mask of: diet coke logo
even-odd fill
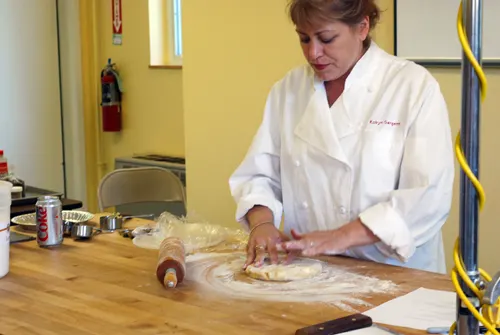
[[[48,234],[47,213],[47,209],[39,206],[38,211],[38,216],[37,214],[38,220],[38,224],[37,235],[39,239],[40,240],[44,242],[48,239]]]

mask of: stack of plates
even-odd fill
[[[36,213],[32,213],[28,214],[17,216],[11,219],[12,223],[19,225],[22,229],[26,230],[35,231],[36,229]],[[76,223],[81,223],[86,222],[94,217],[94,215],[88,212],[82,211],[62,211],[63,221],[71,222]]]

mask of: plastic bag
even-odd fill
[[[248,239],[248,233],[241,229],[230,228],[212,224],[200,218],[195,214],[188,215],[185,217],[178,217],[168,212],[164,212],[160,216],[154,226],[150,225],[138,227],[132,232],[134,237],[133,242],[136,246],[151,249],[158,249],[162,241],[168,237],[178,237],[183,241],[187,254],[199,251],[210,252],[216,251],[239,250],[244,250],[246,244]]]

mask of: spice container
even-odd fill
[[[11,195],[12,199],[19,199],[23,197],[23,187],[19,186],[13,186],[11,191]]]
[[[0,178],[3,177],[7,176],[9,173],[8,167],[8,163],[7,159],[4,155],[4,151],[2,150],[0,150]]]

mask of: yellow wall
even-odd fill
[[[243,157],[261,119],[265,98],[272,84],[290,68],[303,62],[296,36],[285,15],[285,0],[257,0],[250,2],[227,0],[191,0],[183,2],[184,38],[184,115],[189,207],[214,223],[233,225],[235,206],[230,196],[227,183],[228,177]],[[500,216],[499,196],[500,179],[495,172],[500,170],[500,161],[495,161],[497,136],[496,125],[500,123],[500,115],[495,107],[500,105],[500,96],[495,92],[500,92],[500,71],[488,70],[490,93],[483,111],[481,150],[481,178],[487,190],[487,203],[481,216],[480,255],[480,265],[491,272],[500,267],[500,259],[495,259],[496,232],[500,230],[495,219]],[[460,120],[461,77],[459,69],[431,69],[440,83],[449,107],[451,121],[454,132],[458,131]],[[381,23],[375,34],[375,41],[388,52],[392,52],[393,38],[393,15],[392,0],[380,0],[379,4],[384,11]],[[458,233],[458,192],[459,180],[457,166],[456,190],[451,216],[444,229],[448,266],[451,266],[450,256],[453,243]]]
[[[301,63],[302,59],[293,26],[288,21],[284,14],[285,0],[236,1],[232,0],[189,0],[183,2],[184,86],[184,98],[188,194],[189,207],[214,222],[227,225],[234,222],[234,206],[228,190],[228,177],[242,158],[259,124],[266,96],[272,84],[292,67]]]
[[[110,1],[80,0],[88,4],[81,5],[91,7],[90,3],[94,3],[96,19],[94,23],[97,61],[94,69],[83,67],[87,71],[93,71],[97,73],[106,65],[108,57],[117,65],[126,90],[123,96],[123,130],[119,133],[107,133],[97,134],[101,127],[90,121],[86,137],[91,136],[90,142],[98,140],[92,146],[88,165],[91,170],[100,170],[95,178],[89,178],[89,202],[94,204],[93,194],[96,189],[96,183],[103,174],[114,169],[114,158],[120,156],[129,156],[136,153],[151,152],[184,157],[184,133],[182,91],[182,70],[170,69],[150,69],[148,0],[122,0],[123,12],[123,43],[120,47],[112,44],[112,18]],[[97,113],[98,105],[94,98],[89,99],[87,111]],[[100,169],[97,163],[99,150],[102,154],[102,161],[105,165]],[[87,101],[93,88],[87,84],[85,97]],[[90,20],[88,13],[81,16],[87,15],[83,20]],[[89,42],[92,36],[88,36],[85,42]],[[92,57],[87,52],[86,57]]]
[[[112,45],[111,1],[98,1],[99,60],[103,67],[109,58],[118,65],[125,87],[123,110],[123,120],[124,128],[121,134],[105,134],[103,139],[107,161],[110,165],[114,157],[147,151],[151,151],[174,155],[184,155],[184,134],[182,92],[182,70],[149,69],[149,49],[148,0],[122,0],[123,12],[123,45],[119,46]]]

